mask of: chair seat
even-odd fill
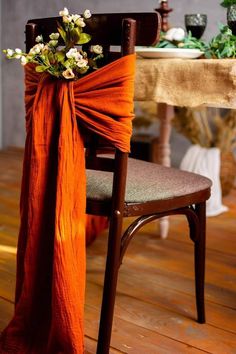
[[[145,203],[149,202],[176,198],[196,193],[210,188],[212,183],[209,179],[200,175],[173,168],[166,167],[156,164],[135,159],[129,158],[128,161],[128,168],[126,189],[125,202],[128,203]],[[105,201],[111,199],[112,191],[112,178],[113,174],[109,172],[87,170],[87,199],[90,200]]]

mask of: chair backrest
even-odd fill
[[[122,56],[134,53],[135,45],[149,46],[158,43],[161,26],[161,19],[159,13],[117,13],[115,14],[93,14],[91,18],[86,20],[86,33],[91,34],[92,39],[88,44],[102,44],[104,51],[105,63],[109,62],[117,58],[117,54],[111,51],[111,46],[120,46],[120,51],[119,55]],[[113,210],[118,210],[122,213],[124,201],[127,167],[127,162],[128,154],[115,149],[114,154],[114,159],[97,156],[99,152],[103,151],[107,144],[104,140],[95,135],[85,131],[84,134],[86,137],[86,168],[114,172],[113,187]],[[26,52],[35,45],[36,36],[41,34],[47,39],[50,33],[57,31],[57,22],[61,22],[61,17],[55,17],[53,18],[33,19],[28,21],[26,28]]]
[[[108,45],[122,45],[122,23],[124,19],[130,18],[136,21],[136,45],[145,46],[153,45],[158,43],[161,26],[161,19],[159,13],[115,13],[113,14],[93,14],[91,18],[86,20],[86,33],[90,33],[92,37],[91,44],[95,44],[99,43],[104,46]],[[43,34],[45,38],[51,33],[57,31],[57,23],[62,21],[61,17],[54,17],[52,18],[33,19],[28,21],[26,25],[26,50],[29,51],[29,49],[35,45],[35,39],[39,34]]]

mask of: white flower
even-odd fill
[[[33,47],[31,48],[29,54],[35,55],[40,53],[43,48],[44,48],[44,44],[42,43],[38,43],[40,44],[37,44]]]
[[[37,45],[40,50],[41,51],[44,47],[45,45],[42,43],[40,43]]]
[[[15,56],[16,59],[20,59],[22,55],[22,50],[18,48],[16,48],[15,51],[16,55]]]
[[[83,58],[81,54],[78,52],[76,48],[72,48],[66,53],[66,57],[69,59],[74,58],[74,59],[79,60]]]
[[[51,33],[49,36],[49,38],[53,40],[57,40],[59,37],[61,35],[57,32],[58,33]]]
[[[83,15],[85,19],[87,19],[91,17],[92,16],[90,10],[87,9],[85,10]]]
[[[72,20],[72,16],[63,16],[63,22],[66,23],[70,23]]]
[[[67,8],[65,6],[64,9],[59,12],[59,15],[63,17],[64,16],[68,16],[69,14],[69,12]]]
[[[73,59],[71,58],[78,59],[76,58],[80,59],[82,56],[77,50],[76,48],[71,48],[66,54],[66,55],[68,59]]]
[[[27,64],[28,61],[26,57],[24,56],[22,56],[21,59],[21,63],[23,66]]]
[[[182,41],[184,39],[185,35],[185,31],[181,28],[172,28],[170,29],[166,32],[166,33],[164,37],[166,40],[173,41]]]
[[[15,52],[11,49],[7,49],[6,53],[8,57],[12,57],[14,53]]]
[[[96,54],[102,54],[103,50],[103,47],[99,45],[96,45],[92,46],[92,51]]]
[[[37,43],[43,42],[43,36],[42,35],[38,35],[35,40]]]
[[[47,53],[47,52],[52,50],[52,48],[47,44],[43,46],[45,47],[42,48],[42,53]]]
[[[64,71],[63,70],[62,76],[63,74],[64,78],[69,79],[73,79],[75,76],[72,70],[73,69],[68,68],[70,69],[68,69]]]
[[[71,17],[74,22],[76,22],[80,17],[81,19],[81,16],[77,14],[72,14]]]
[[[50,46],[55,47],[58,45],[58,40],[50,40],[48,43]]]
[[[173,38],[175,41],[182,41],[184,39],[185,35],[185,31],[181,28],[177,28],[176,32],[174,33]]]
[[[74,58],[77,52],[77,49],[75,48],[71,48],[66,54],[67,58]]]
[[[76,65],[80,68],[85,68],[87,65],[87,60],[83,59],[79,59],[76,63]]]
[[[75,22],[76,25],[80,27],[85,27],[86,25],[83,18],[79,17],[81,18],[78,18]]]

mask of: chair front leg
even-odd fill
[[[105,274],[103,294],[101,313],[100,320],[98,340],[97,349],[97,354],[109,354],[109,350],[111,337],[114,311],[115,300],[118,274],[120,263],[120,249],[121,243],[122,221],[122,217],[120,211],[115,211],[114,216],[111,218],[110,223],[108,245],[106,265]]]
[[[196,241],[194,245],[195,257],[195,277],[196,297],[196,301],[198,320],[199,323],[205,323],[205,309],[204,294],[205,272],[205,252],[206,220],[206,202],[195,205],[195,209],[199,220],[199,234]]]

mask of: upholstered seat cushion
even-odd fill
[[[192,173],[187,172],[172,168],[166,167],[152,163],[129,158],[128,163],[128,169],[125,202],[130,203],[145,202],[157,200],[162,200],[194,193],[208,188],[211,186],[211,182],[208,178]],[[112,173],[108,172],[89,170],[87,170],[87,199],[106,200],[111,198],[112,188]]]

